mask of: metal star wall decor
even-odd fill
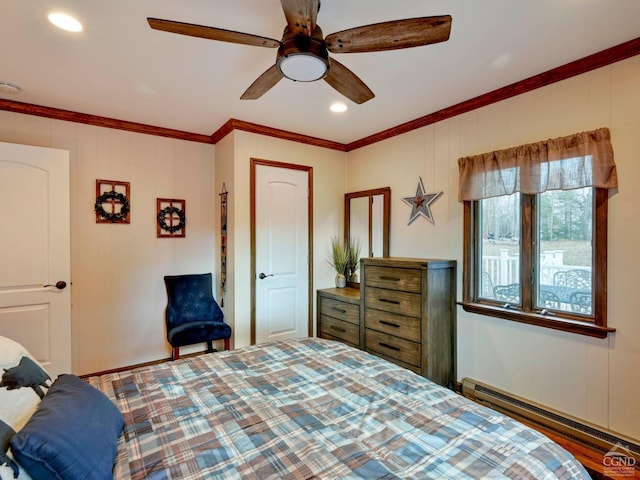
[[[445,193],[442,191],[435,193],[426,194],[421,176],[420,176],[415,196],[402,198],[403,202],[412,207],[411,215],[408,224],[409,226],[417,217],[422,216],[427,219],[430,223],[435,224],[435,222],[431,210],[431,205]]]

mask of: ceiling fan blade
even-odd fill
[[[357,104],[361,104],[375,97],[375,95],[363,81],[345,66],[331,58],[329,71],[324,80],[336,90]]]
[[[268,69],[250,85],[248,89],[243,94],[241,97],[242,100],[252,100],[260,98],[265,93],[278,83],[282,79],[282,75],[277,68],[276,65],[274,65]]]
[[[335,53],[347,53],[372,52],[408,48],[441,42],[449,39],[452,18],[448,15],[438,16],[416,18],[379,23],[350,29],[328,35],[325,40],[326,46],[329,51]]]
[[[316,27],[316,22],[317,16],[320,6],[320,0],[280,0],[290,31],[295,34],[300,34],[308,36],[312,35]]]
[[[275,48],[280,46],[280,41],[265,37],[212,27],[203,26],[180,22],[153,18],[147,18],[149,24],[152,29],[196,37],[239,44]]]

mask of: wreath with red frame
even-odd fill
[[[184,228],[186,224],[186,218],[184,212],[180,209],[174,206],[169,206],[161,210],[160,210],[157,216],[157,220],[161,229],[170,233],[174,233]],[[168,225],[167,222],[166,217],[174,214],[178,216],[179,222],[174,225]]]
[[[97,197],[94,207],[94,209],[97,215],[106,220],[112,222],[122,222],[126,219],[130,211],[130,205],[127,197],[123,194],[112,190],[104,193]],[[108,212],[104,209],[103,204],[109,201],[114,201],[121,204],[120,212]]]

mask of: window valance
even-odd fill
[[[591,186],[608,189],[617,187],[617,176],[610,136],[609,128],[601,128],[596,130],[585,132],[468,157],[459,158],[459,201],[471,201],[516,193],[536,194],[549,190],[567,190]]]

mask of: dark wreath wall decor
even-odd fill
[[[173,199],[157,198],[157,238],[181,238],[185,237],[186,231],[186,201],[182,199]]]
[[[117,223],[130,224],[131,207],[129,202],[130,196],[130,182],[124,182],[98,179],[96,182],[96,200],[94,205],[94,209],[96,216],[96,223]]]

